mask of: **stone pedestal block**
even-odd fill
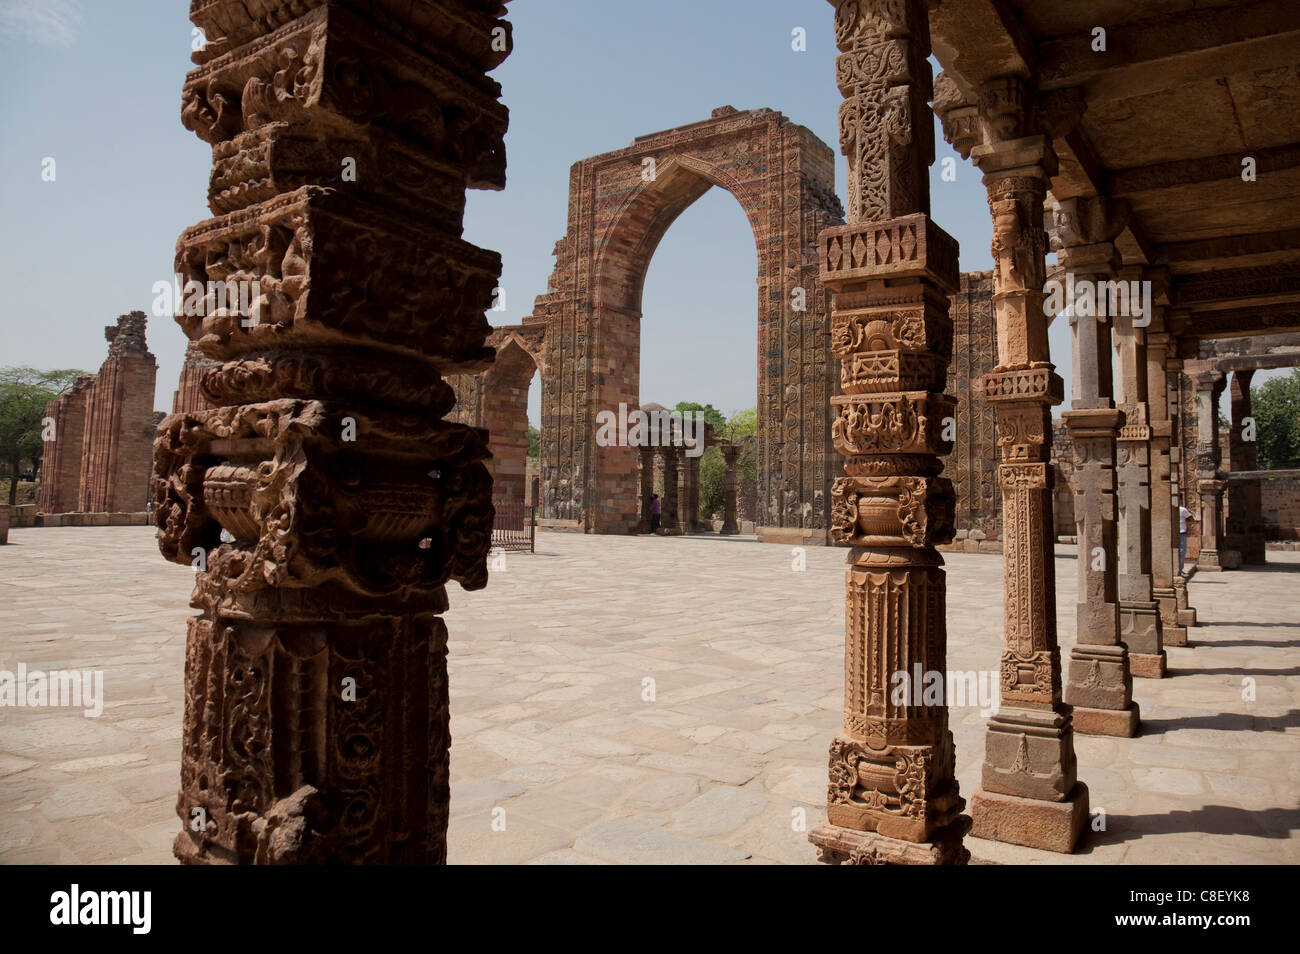
[[[1048,801],[980,790],[972,795],[972,836],[1061,853],[1072,853],[1089,818],[1089,798],[1087,786],[1079,781],[1067,798],[1061,801]]]

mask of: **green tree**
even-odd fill
[[[684,402],[678,405],[677,410],[703,410],[708,422],[713,425],[715,436],[721,439],[743,443],[743,448],[737,462],[737,493],[740,500],[751,499],[756,495],[756,474],[755,443],[752,439],[756,432],[756,408],[739,411],[728,420],[717,414],[717,420],[710,419],[711,406],[688,405]],[[700,517],[705,520],[725,509],[725,460],[719,447],[710,447],[700,459]]]
[[[697,411],[703,412],[705,422],[714,428],[715,433],[719,433],[726,422],[725,416],[710,404],[704,405],[694,402],[680,402],[672,409],[684,414]]]
[[[1273,378],[1257,388],[1251,387],[1252,415],[1256,424],[1258,466],[1262,469],[1291,468],[1300,467],[1300,368],[1292,370],[1289,376]]]
[[[529,422],[527,429],[527,457],[535,459],[540,459],[540,430]]]
[[[28,367],[0,367],[0,463],[7,464],[9,480],[8,502],[12,507],[16,502],[22,460],[29,460],[38,467],[43,449],[43,421],[46,404],[67,390],[82,372],[74,369],[63,369],[42,371]]]
[[[728,440],[737,441],[756,435],[756,425],[757,421],[756,408],[752,408],[736,412],[727,422],[725,426],[725,435]]]

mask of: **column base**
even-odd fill
[[[1198,571],[1207,571],[1211,572],[1228,571],[1239,569],[1242,563],[1242,558],[1240,553],[1234,550],[1203,550],[1198,557],[1197,564]]]
[[[969,863],[970,853],[962,844],[962,838],[970,829],[972,819],[962,814],[949,825],[935,833],[934,840],[927,842],[911,842],[882,835],[876,832],[854,830],[827,823],[816,826],[809,834],[809,841],[818,847],[818,861],[827,864],[962,865]]]
[[[1187,578],[1179,575],[1174,581],[1177,611],[1176,616],[1176,622],[1177,626],[1189,627],[1197,625],[1197,617],[1195,608],[1189,606],[1187,583]]]
[[[1163,631],[1164,646],[1184,647],[1189,645],[1186,626],[1180,625],[1174,625],[1166,624]]]
[[[1121,599],[1119,603],[1119,628],[1120,641],[1126,645],[1130,654],[1139,653],[1153,654],[1160,651],[1162,625],[1159,603],[1154,600],[1135,600]]]
[[[1166,654],[1163,650],[1154,654],[1129,652],[1129,658],[1130,672],[1134,677],[1159,679],[1165,677],[1167,665]]]
[[[1133,701],[1128,708],[1120,710],[1108,709],[1096,709],[1078,706],[1073,706],[1073,725],[1076,732],[1089,735],[1101,735],[1119,737],[1134,737],[1137,733],[1140,720],[1139,705]]]
[[[1030,800],[1058,802],[1068,797],[1077,782],[1077,763],[1074,751],[1071,723],[1068,713],[1004,706],[987,723],[985,760],[982,767],[981,790]]]
[[[1065,801],[1049,801],[989,792],[979,788],[973,793],[971,802],[972,826],[970,834],[974,837],[1062,853],[1072,853],[1079,840],[1089,816],[1089,794],[1085,784],[1078,781]]]
[[[720,535],[739,535],[739,529],[735,523],[724,523],[719,532]]]

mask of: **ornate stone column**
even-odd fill
[[[1180,335],[1187,326],[1189,315],[1186,309],[1170,307],[1165,312],[1165,321],[1172,338],[1166,362],[1166,376],[1171,424],[1170,465],[1171,499],[1171,517],[1174,528],[1171,534],[1171,563],[1174,569],[1173,583],[1175,594],[1175,623],[1182,628],[1181,634],[1175,627],[1165,626],[1165,645],[1188,646],[1186,629],[1196,625],[1196,610],[1189,606],[1186,577],[1180,572],[1180,507],[1187,506],[1190,511],[1196,498],[1194,486],[1188,483],[1189,462],[1185,459],[1184,444],[1187,410],[1195,407],[1191,394],[1189,375],[1185,374]]]
[[[699,467],[700,457],[694,457],[686,456],[688,472],[688,487],[686,515],[686,533],[696,533],[700,530],[699,509]]]
[[[1227,493],[1228,499],[1225,523],[1225,536],[1228,548],[1240,554],[1241,562],[1248,565],[1263,565],[1266,561],[1263,528],[1261,490],[1258,478],[1230,477]],[[1233,370],[1230,387],[1231,426],[1229,437],[1229,460],[1226,470],[1231,474],[1257,470],[1257,445],[1254,439],[1247,439],[1247,421],[1252,414],[1250,385],[1256,369]]]
[[[1147,395],[1150,434],[1149,449],[1150,473],[1150,540],[1152,596],[1156,601],[1160,615],[1162,644],[1179,646],[1186,645],[1186,629],[1178,622],[1177,597],[1175,586],[1179,540],[1178,510],[1174,500],[1176,470],[1171,453],[1174,431],[1168,362],[1175,346],[1173,336],[1167,331],[1165,308],[1156,306],[1151,325],[1146,332]]]
[[[739,444],[725,444],[720,447],[724,460],[724,517],[720,535],[734,535],[739,533],[737,518],[737,504],[738,460],[741,449]]]
[[[924,0],[836,0],[837,83],[844,98],[839,111],[840,147],[848,159],[848,224],[821,232],[821,281],[832,291],[832,350],[841,363],[841,395],[832,398],[832,436],[836,450],[845,456],[845,474],[832,487],[832,541],[850,548],[847,556],[844,726],[831,745],[827,821],[809,834],[824,861],[856,863],[963,863],[970,857],[961,840],[969,825],[954,773],[954,749],[943,692],[924,699],[919,685],[900,688],[899,677],[915,682],[916,673],[946,672],[946,588],[943,562],[934,545],[953,539],[954,491],[940,472],[952,445],[941,436],[957,402],[942,392],[952,345],[949,297],[958,287],[958,244],[929,219],[928,168],[934,153],[930,100],[929,34]]]
[[[1197,563],[1198,571],[1236,570],[1240,564],[1240,555],[1223,547],[1223,496],[1228,484],[1220,467],[1221,461],[1220,439],[1218,426],[1219,402],[1226,383],[1225,374],[1212,368],[1196,374],[1197,438],[1197,488],[1201,501],[1201,548]]]
[[[664,492],[661,507],[661,530],[664,535],[676,535],[681,532],[678,518],[679,500],[679,471],[683,448],[679,446],[668,445],[661,448],[663,467],[663,476]]]
[[[647,444],[639,448],[640,458],[640,495],[641,499],[640,518],[635,529],[635,533],[648,533],[651,525],[651,514],[652,496],[654,492],[654,461],[656,448],[652,445]]]
[[[691,484],[690,460],[686,455],[684,446],[676,448],[674,456],[677,474],[676,525],[677,531],[681,534],[686,535],[692,532],[689,514],[690,508]]]
[[[1115,315],[1116,349],[1120,372],[1122,409],[1126,420],[1117,439],[1118,581],[1120,639],[1127,648],[1132,676],[1162,679],[1166,666],[1159,606],[1153,597],[1151,567],[1152,510],[1151,447],[1152,430],[1149,421],[1146,330],[1136,325],[1133,315]],[[1151,282],[1139,268],[1123,269],[1120,279],[1126,283]]]
[[[176,316],[187,336],[220,365],[203,373],[202,391],[212,406],[174,414],[158,429],[152,490],[161,551],[169,560],[197,568],[187,646],[177,857],[197,863],[445,862],[449,794],[446,582],[483,587],[493,518],[484,433],[444,419],[456,401],[445,375],[480,370],[492,360],[485,314],[500,272],[500,257],[460,240],[465,188],[503,188],[506,111],[487,72],[504,59],[510,36],[498,3],[310,3],[264,16],[242,1],[192,3],[190,16],[208,39],[183,87],[182,122],[214,147],[209,203],[215,217],[186,230],[177,243],[176,268],[187,282],[230,281],[249,292],[250,307],[219,306],[211,290],[202,313]]]
[[[1071,650],[1065,701],[1073,707],[1074,729],[1087,734],[1131,736],[1136,733],[1140,715],[1132,697],[1132,682],[1127,649],[1120,638],[1117,576],[1116,439],[1125,416],[1114,407],[1111,358],[1111,317],[1096,314],[1106,310],[1101,289],[1115,278],[1121,260],[1112,240],[1122,227],[1115,210],[1102,199],[1067,199],[1058,213],[1059,261],[1075,293],[1067,295],[1074,354],[1071,409],[1062,414],[1071,439],[1075,469],[1073,479],[1078,545],[1078,592],[1076,646]]]
[[[1044,299],[1046,237],[1042,206],[1058,162],[1049,137],[1038,132],[1039,106],[1037,92],[1012,76],[985,83],[975,107],[961,101],[956,86],[942,77],[935,101],[948,139],[983,171],[993,223],[994,303],[997,324],[998,364],[982,381],[983,397],[996,408],[1003,523],[1005,637],[1001,659],[1001,706],[989,721],[980,787],[972,795],[972,835],[1062,852],[1071,852],[1088,817],[1087,787],[1078,781],[1071,716],[1061,697],[1061,667],[1056,628],[1051,407],[1063,399],[1063,385],[1050,360]]]

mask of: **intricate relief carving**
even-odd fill
[[[954,495],[951,482],[945,478],[905,477],[845,477],[836,479],[832,489],[832,539],[836,544],[852,546],[900,546],[925,547],[949,542],[953,535]]]
[[[944,438],[944,419],[952,417],[956,404],[955,398],[929,392],[912,392],[903,394],[863,395],[841,395],[832,399],[832,405],[839,410],[832,423],[831,433],[836,449],[844,455],[927,453],[940,454],[951,452],[952,440]]]

